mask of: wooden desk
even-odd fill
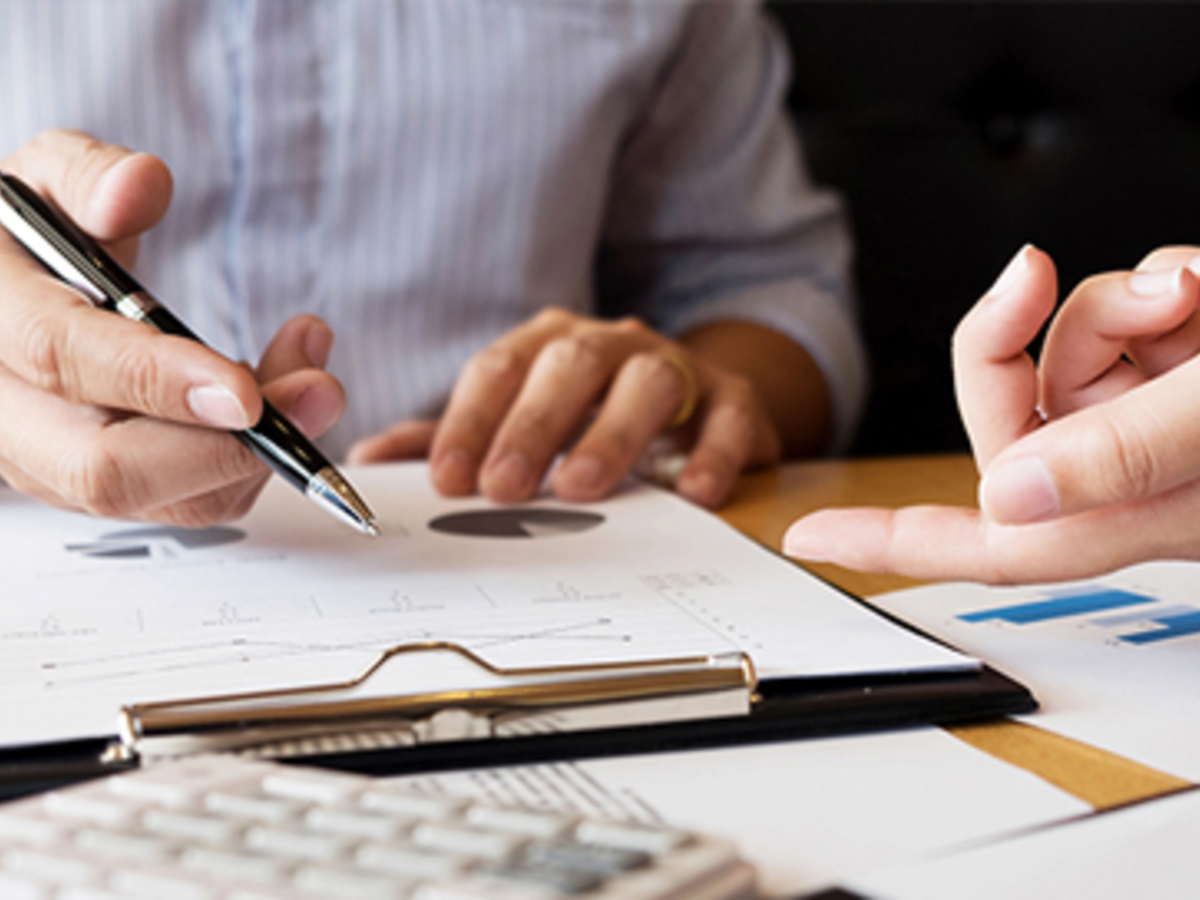
[[[787,524],[806,512],[828,506],[871,505],[895,507],[915,503],[974,505],[977,476],[972,460],[965,455],[797,463],[743,477],[732,502],[722,512],[723,519],[768,547],[778,549]],[[948,728],[951,734],[981,750],[1034,773],[1099,809],[1185,787],[1189,783],[1110,753],[1021,722],[1006,720],[1000,722]],[[828,565],[811,565],[811,570],[861,597],[912,586],[918,582],[896,576],[859,573]]]

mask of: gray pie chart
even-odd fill
[[[604,516],[589,511],[538,508],[508,508],[504,509],[483,509],[443,515],[431,520],[427,526],[433,531],[453,536],[479,538],[530,539],[555,537],[587,531],[604,523]]]

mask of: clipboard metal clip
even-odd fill
[[[757,677],[750,657],[742,652],[640,661],[540,667],[500,667],[457,642],[436,640],[402,644],[382,651],[361,673],[343,682],[127,705],[119,718],[120,754],[144,760],[202,752],[236,751],[272,758],[379,749],[441,742],[514,737],[748,714],[756,697]],[[405,657],[419,663],[438,653],[453,655],[452,664],[468,663],[476,675],[464,686],[439,689],[376,689]]]

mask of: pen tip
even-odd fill
[[[363,500],[339,472],[331,467],[323,468],[309,483],[306,493],[318,504],[360,532],[373,537],[380,535],[380,531],[373,513]]]

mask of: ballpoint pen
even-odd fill
[[[161,304],[72,221],[13,174],[0,172],[0,224],[54,274],[81,292],[94,305],[150,325],[167,334],[203,341]],[[287,419],[264,399],[262,417],[251,428],[231,433],[276,472],[307,495],[316,504],[365,534],[379,534],[372,511],[336,468]]]

